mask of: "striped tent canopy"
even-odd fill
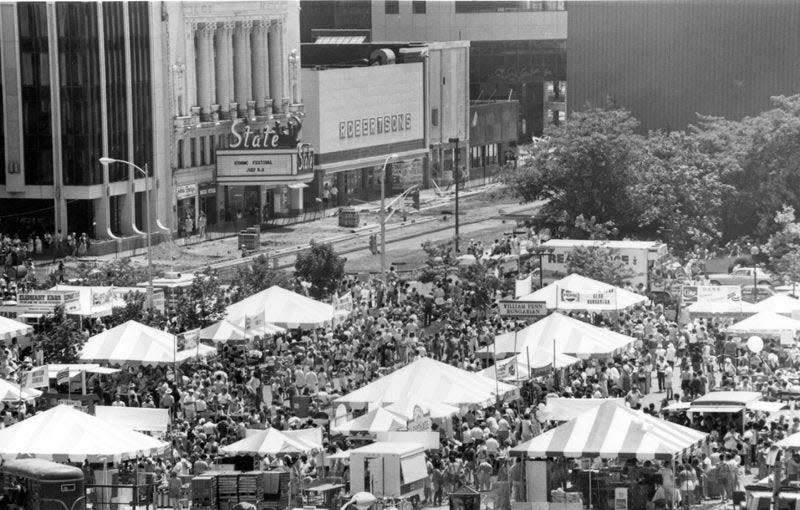
[[[373,433],[389,431],[403,430],[406,428],[408,420],[395,413],[383,408],[378,407],[359,417],[340,425],[335,425],[331,426],[331,433],[336,434],[351,434],[360,432]]]
[[[280,431],[271,427],[264,430],[248,430],[245,438],[229,445],[220,447],[220,452],[229,455],[275,455],[287,453],[308,453],[321,448],[321,429],[307,429],[302,433],[298,431]]]
[[[587,411],[579,416],[526,442],[519,445],[511,450],[511,455],[529,458],[563,457],[572,458],[596,457],[607,458],[625,458],[669,460],[704,441],[707,434],[686,427],[662,420],[629,408],[616,402],[610,401]]]
[[[11,402],[23,400],[26,401],[30,401],[41,396],[42,392],[33,388],[21,388],[19,384],[6,380],[0,379],[0,402]]]
[[[5,340],[29,334],[33,331],[33,327],[25,323],[4,316],[0,316],[0,340]]]

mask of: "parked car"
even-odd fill
[[[740,267],[735,269],[730,273],[722,273],[712,274],[708,276],[709,280],[712,285],[753,285],[754,282],[753,267]],[[764,285],[770,286],[774,283],[778,283],[778,280],[772,275],[759,268],[755,268],[755,281],[759,286]]]
[[[772,288],[766,285],[758,285],[756,288],[756,299],[753,298],[753,284],[749,285],[742,286],[742,299],[748,303],[752,303],[759,302],[775,294]]]

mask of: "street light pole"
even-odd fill
[[[385,224],[386,220],[385,201],[385,176],[387,167],[390,160],[397,158],[397,154],[391,154],[385,159],[381,173],[381,199],[380,203],[381,219],[380,223],[381,231],[381,247],[380,251],[381,261],[381,273],[384,286],[387,282],[386,263],[386,233]]]
[[[757,264],[756,257],[760,251],[757,246],[752,246],[750,251],[753,265],[753,303],[758,303],[757,294]]]
[[[113,163],[118,163],[126,165],[141,173],[145,179],[146,189],[145,205],[146,209],[146,222],[147,258],[148,285],[147,290],[147,309],[152,311],[153,305],[153,282],[152,259],[151,219],[150,214],[150,196],[151,190],[150,181],[147,171],[148,166],[146,163],[143,169],[131,162],[106,157],[102,157],[99,161],[105,168],[108,172],[108,166]]]
[[[450,144],[455,144],[454,159],[454,169],[453,169],[455,181],[455,256],[459,256],[459,183],[460,179],[459,160],[459,137],[449,138]]]

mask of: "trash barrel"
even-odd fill
[[[339,226],[343,227],[354,228],[359,226],[360,220],[358,211],[352,207],[344,207],[339,210]]]

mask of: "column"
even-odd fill
[[[198,27],[197,23],[186,23],[185,28],[185,71],[184,75],[185,97],[185,106],[187,107],[183,109],[183,115],[190,115],[191,109],[198,104],[197,98],[196,75],[196,49],[195,40]],[[176,64],[180,67],[180,61]]]
[[[215,25],[211,23],[203,23],[198,27],[196,39],[197,54],[196,59],[197,87],[198,104],[201,109],[201,120],[209,120],[211,112],[211,106],[214,99],[214,61],[213,40],[215,29]]]
[[[250,48],[250,34],[252,27],[252,21],[246,21],[238,23],[234,31],[233,40],[233,47],[234,57],[233,61],[234,81],[234,95],[240,112],[247,112],[247,103],[252,100],[252,92],[250,70],[251,63]]]
[[[284,78],[283,67],[284,63],[283,50],[283,27],[281,22],[276,22],[271,24],[269,32],[269,87],[274,110],[283,113],[284,92]]]
[[[289,208],[292,213],[298,213],[302,212],[303,208],[303,187],[298,187],[294,188],[289,188]]]
[[[216,100],[220,107],[222,118],[227,119],[231,117],[230,105],[233,100],[233,61],[232,36],[235,25],[233,22],[224,22],[217,28],[215,38],[215,68],[216,90]]]
[[[251,40],[252,46],[252,70],[253,98],[256,102],[256,112],[259,116],[271,113],[271,104],[269,90],[269,25],[267,21],[261,20],[257,20],[254,24],[253,32]]]

